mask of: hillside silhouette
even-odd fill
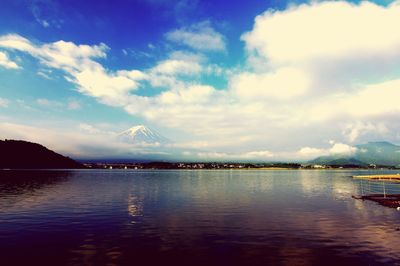
[[[66,157],[48,149],[40,144],[17,140],[0,140],[0,169],[67,169],[84,168],[84,166],[70,158]]]

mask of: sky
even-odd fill
[[[158,156],[180,160],[307,160],[322,155],[354,153],[360,143],[385,140],[396,144],[400,143],[400,32],[400,1],[353,2],[339,1],[276,1],[250,0],[246,1],[154,0],[79,1],[75,0],[2,0],[0,11],[0,133],[1,139],[22,139],[40,143],[58,152],[77,158],[88,158]],[[167,145],[132,145],[118,141],[118,133],[142,123],[173,141]]]

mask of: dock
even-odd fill
[[[371,175],[358,175],[352,177],[355,179],[361,179],[374,180],[387,181],[396,182],[400,182],[400,173],[395,174]]]
[[[367,200],[373,201],[383,206],[394,208],[400,210],[400,173],[398,174],[389,174],[367,175],[361,175],[353,176],[353,178],[358,180],[359,187],[359,191],[358,196],[352,196],[356,199]]]

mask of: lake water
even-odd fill
[[[280,171],[235,170],[231,171],[179,171],[82,170],[78,171],[0,171],[0,265],[218,265],[391,265],[400,264],[400,212],[368,201],[356,200],[350,197],[358,193],[358,182],[350,179],[350,175],[370,173],[365,171],[318,171],[314,170]]]

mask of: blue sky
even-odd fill
[[[116,1],[97,1],[3,0],[0,13],[0,132],[3,138],[18,138],[39,142],[66,154],[81,158],[162,153],[181,158],[214,159],[305,160],[319,155],[354,152],[357,143],[384,139],[396,143],[400,142],[400,124],[397,120],[400,110],[395,99],[400,93],[397,87],[400,82],[400,34],[396,28],[400,23],[400,3],[390,1],[369,2],[245,1],[134,0]],[[146,124],[175,141],[170,147],[150,148],[124,145],[113,138],[118,133],[136,124]]]

